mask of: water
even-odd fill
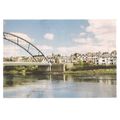
[[[111,75],[93,76],[80,76],[79,74],[73,75],[68,75],[61,74],[57,75],[27,75],[23,76],[19,75],[4,75],[4,85],[8,87],[4,87],[4,94],[3,94],[5,98],[48,98],[86,98],[88,97],[93,98],[100,97],[98,98],[105,97],[116,97],[116,77],[115,75]]]

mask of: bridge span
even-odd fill
[[[47,63],[33,62],[5,62],[3,63],[4,69],[5,69],[9,67],[12,67],[14,70],[14,67],[19,66],[27,66],[25,67],[29,66],[27,67],[32,66],[37,66],[38,71],[41,72],[64,72],[65,70],[65,64],[55,64]]]

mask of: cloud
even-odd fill
[[[89,26],[87,27],[87,31],[90,32],[92,32],[97,35],[98,34],[103,34],[108,33],[115,32],[115,20],[89,20],[88,23],[89,21]]]
[[[83,44],[81,45],[85,44],[86,45],[87,44],[91,44],[91,42],[93,39],[89,37],[86,38],[76,38],[72,41],[76,42],[74,43]]]
[[[68,55],[72,54],[76,52],[80,53],[93,52],[101,51],[102,52],[106,51],[111,52],[111,51],[116,49],[116,29],[115,20],[88,20],[89,25],[85,28],[84,27],[84,32],[79,33],[74,39],[73,37],[73,42],[77,44],[74,46],[66,47],[68,46],[62,46],[58,48],[57,47],[57,52],[62,54],[64,55]]]
[[[54,39],[54,34],[52,33],[46,33],[43,37],[45,38],[43,39],[52,40]]]
[[[64,46],[58,47],[56,51],[57,51],[57,53],[68,56],[76,52],[83,52],[85,50],[81,49],[81,46],[77,45],[79,46],[74,46],[68,47]]]
[[[42,54],[43,52],[45,56],[48,55],[52,54],[54,49],[53,48],[52,46],[44,45],[36,45],[37,48],[41,51],[42,51]]]
[[[116,27],[115,20],[89,20],[88,23],[89,21],[89,25],[86,29],[87,32],[94,34],[94,37],[97,41],[98,42],[103,46],[106,47],[106,46],[113,47],[115,48],[116,38]]]
[[[52,46],[44,45],[37,45],[37,47],[41,50],[53,50]]]
[[[30,42],[31,42],[34,40],[31,38],[27,35],[23,33],[15,32],[11,32],[11,34],[13,34],[22,38]]]
[[[86,51],[93,50],[91,51],[96,50],[103,51],[101,50],[110,51],[116,49],[116,29],[115,20],[88,20],[89,25],[86,27],[85,31],[81,33],[75,38],[73,38],[73,41],[78,44],[80,45],[81,49],[85,49]]]
[[[86,37],[87,34],[85,32],[81,32],[80,35],[80,37]]]
[[[30,42],[33,40],[34,39],[32,39],[27,35],[24,33],[15,32],[11,32],[11,34],[13,34],[22,38]]]
[[[10,45],[5,45],[4,48],[4,54],[3,52],[4,56],[5,57],[18,56],[20,55],[20,48],[16,46]]]
[[[108,47],[104,48],[104,46],[101,50],[101,46],[97,46],[93,45],[95,46],[87,44],[85,45],[79,45],[72,47],[73,46],[70,47],[62,46],[58,48],[57,49],[55,52],[60,54],[68,56],[75,53],[81,53],[94,52],[101,51],[102,52],[106,51],[110,52],[115,49],[113,48],[115,47],[110,47],[112,48]]]

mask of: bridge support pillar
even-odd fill
[[[65,70],[65,64],[52,64],[51,68],[51,72],[64,72]]]
[[[64,72],[65,70],[65,64],[54,64],[50,65],[39,65],[38,67],[38,71],[41,72]]]
[[[51,66],[49,65],[39,65],[38,67],[38,71],[41,72],[50,72],[51,70]]]

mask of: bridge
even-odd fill
[[[37,48],[37,47],[27,40],[15,34],[11,33],[3,32],[3,39],[15,44],[16,45],[20,47],[28,53],[33,59],[33,61],[29,62],[5,62],[3,63],[4,67],[19,66],[39,66],[39,69],[41,69],[41,71],[45,71],[49,72],[53,71],[53,72],[57,71],[55,72],[61,72],[65,71],[65,65],[63,64],[51,64],[50,62],[40,49]],[[46,61],[45,63],[41,63],[41,57],[44,58],[45,62]]]
[[[16,45],[20,47],[24,50],[31,56],[32,56],[34,62],[40,62],[38,58],[41,58],[42,57],[49,63],[48,59],[46,57],[41,50],[37,48],[37,47],[27,40],[15,34],[11,33],[3,32],[3,39],[15,44]]]

